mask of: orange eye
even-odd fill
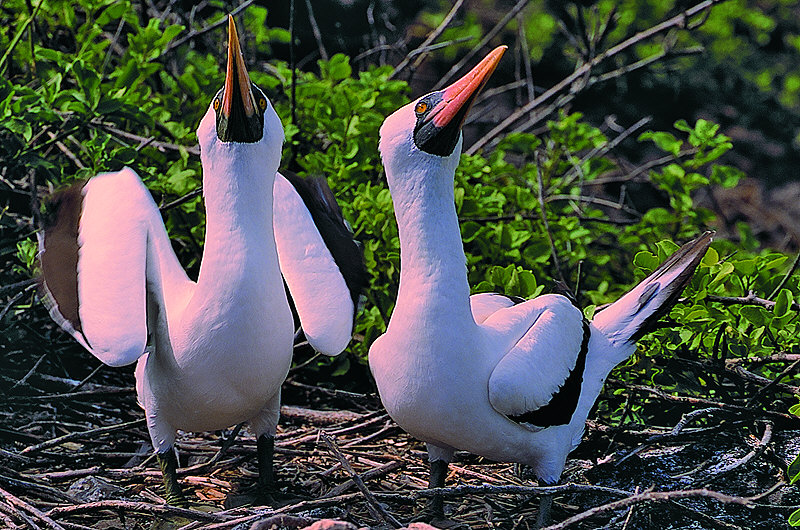
[[[219,110],[220,105],[220,101],[218,98],[214,100],[213,107],[215,111]]]
[[[267,103],[266,99],[262,98],[259,101],[259,106],[262,111],[266,109]]]
[[[427,111],[428,107],[427,103],[423,102],[420,102],[416,104],[415,108],[415,112],[419,114],[421,114]]]

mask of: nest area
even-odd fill
[[[431,491],[427,489],[428,469],[424,444],[406,435],[387,415],[374,394],[338,390],[313,381],[314,373],[301,368],[291,373],[283,389],[284,405],[276,443],[275,468],[281,498],[276,506],[225,508],[227,499],[255,484],[256,478],[256,441],[246,427],[223,433],[179,433],[180,480],[191,503],[187,509],[165,505],[161,474],[152,452],[142,410],[137,406],[131,369],[105,368],[49,324],[34,330],[23,316],[16,325],[32,343],[19,342],[20,349],[3,352],[0,374],[0,528],[123,528],[301,528],[321,519],[345,520],[359,527],[404,527],[420,511]],[[788,516],[800,501],[797,490],[787,484],[786,466],[800,450],[800,432],[795,417],[740,403],[674,396],[655,388],[610,380],[601,399],[616,391],[643,405],[648,417],[665,419],[647,426],[627,420],[614,426],[590,419],[581,446],[570,456],[560,486],[542,489],[524,469],[459,452],[450,467],[445,494],[446,514],[450,521],[469,528],[535,528],[541,495],[555,492],[550,528],[785,528]],[[33,356],[27,347],[46,339],[49,351]]]

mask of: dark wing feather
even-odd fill
[[[40,237],[40,262],[42,275],[39,279],[45,294],[44,298],[55,320],[64,327],[66,323],[79,333],[83,333],[79,316],[78,285],[78,234],[82,203],[82,191],[87,181],[78,181],[69,187],[54,194],[44,201],[45,210],[42,219],[43,225]],[[59,315],[65,322],[59,321]]]

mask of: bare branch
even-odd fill
[[[681,13],[654,26],[638,33],[596,56],[590,61],[583,64],[561,81],[534,100],[515,111],[465,151],[469,154],[473,154],[486,145],[520,118],[526,115],[552,98],[574,82],[584,76],[601,63],[615,56],[646,39],[676,27],[685,27],[687,19],[713,6],[727,0],[706,0]]]
[[[707,301],[716,302],[726,305],[749,305],[762,307],[771,311],[775,307],[775,302],[773,301],[761,298],[755,295],[754,291],[749,291],[746,297],[730,297],[713,295],[709,295],[705,298]],[[800,311],[800,304],[794,301],[790,304],[790,308],[795,311]]]
[[[172,42],[164,49],[160,56],[161,57],[174,50],[189,41],[197,37],[214,30],[222,26],[227,23],[227,16],[224,16],[218,21],[198,30],[193,29],[187,34],[179,39]],[[246,0],[230,12],[230,16],[235,16],[252,4],[255,0]]]
[[[637,504],[649,502],[659,502],[670,501],[687,498],[701,497],[710,499],[727,504],[737,504],[745,506],[750,506],[765,495],[771,492],[773,488],[768,491],[752,497],[742,497],[729,495],[703,488],[701,489],[666,491],[649,491],[623,499],[592,508],[554,525],[547,527],[543,530],[562,530],[582,521],[607,512],[621,510]]]
[[[51,439],[44,442],[27,447],[20,452],[20,454],[27,454],[62,444],[68,441],[119,431],[146,424],[146,420],[143,418],[127,422],[111,425],[80,432],[75,432]]]
[[[111,510],[119,512],[132,512],[147,513],[155,515],[172,515],[194,520],[213,522],[226,521],[230,516],[216,513],[210,513],[167,505],[154,504],[143,502],[119,500],[102,500],[99,501],[73,505],[56,507],[47,512],[47,517],[56,518],[74,514],[79,514],[101,510]]]
[[[395,68],[388,78],[390,80],[407,67],[411,60],[417,57],[414,66],[418,66],[426,55],[423,51],[435,40],[440,36],[449,25],[457,12],[463,4],[464,0],[457,0],[451,9],[436,29],[430,33],[420,46],[408,54]]]
[[[304,0],[307,8],[309,20],[312,30],[314,36],[317,44],[321,59],[327,61],[329,58],[327,52],[322,41],[322,36],[314,15],[312,6],[310,0]]]
[[[511,10],[507,12],[504,16],[484,37],[480,42],[446,73],[444,77],[433,87],[433,90],[438,90],[443,86],[459,71],[471,60],[473,56],[484,48],[492,38],[504,28],[512,18],[513,18],[528,4],[530,0],[519,0]]]

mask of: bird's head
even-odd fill
[[[255,155],[257,151],[265,150],[270,158],[275,158],[279,162],[284,136],[282,124],[270,101],[258,86],[251,81],[246,69],[233,16],[228,16],[228,44],[226,77],[224,85],[214,97],[198,129],[198,138],[202,152],[207,153],[216,149],[231,152],[245,151]]]
[[[461,152],[462,128],[472,104],[495,69],[508,46],[499,46],[489,53],[483,60],[464,76],[446,88],[423,96],[396,111],[385,120],[380,131],[380,151],[388,170],[395,165],[407,166],[411,164],[432,165],[456,165]]]

